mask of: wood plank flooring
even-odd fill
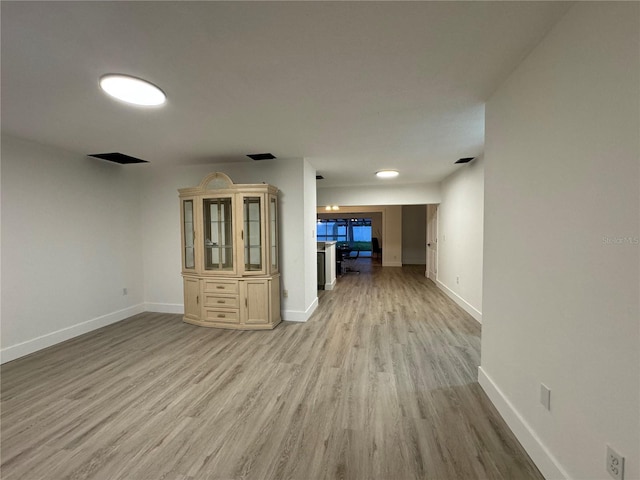
[[[249,332],[207,329],[182,323],[179,315],[145,313],[7,364],[1,369],[1,476],[3,480],[72,479],[194,480],[251,479],[543,479],[476,382],[480,355],[480,326],[424,277],[424,267],[374,268],[364,259],[361,274],[349,274],[339,279],[335,290],[320,293],[320,307],[307,323],[284,322],[272,331]]]

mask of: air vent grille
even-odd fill
[[[475,157],[464,157],[466,158],[461,158],[454,163],[456,164],[461,164],[468,163],[475,159]]]
[[[97,158],[120,164],[148,163],[148,161],[144,160],[117,152],[112,153],[108,153],[90,154],[88,156]]]
[[[259,154],[248,154],[247,156],[255,161],[266,160],[274,159],[276,158],[273,154],[269,153],[261,153]]]

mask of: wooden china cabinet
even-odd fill
[[[217,172],[207,175],[197,187],[179,189],[182,239],[182,272],[184,287],[185,322],[201,326],[249,330],[258,329],[272,329],[281,321],[280,306],[280,288],[278,256],[278,210],[277,187],[265,184],[236,184],[224,173]]]

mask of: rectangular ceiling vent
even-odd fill
[[[475,159],[475,157],[464,157],[466,158],[461,158],[454,163],[456,164],[463,164],[468,163]]]
[[[97,158],[120,164],[148,163],[148,161],[144,160],[117,152],[112,153],[108,153],[90,154],[88,156]]]
[[[269,153],[261,153],[259,154],[248,154],[247,156],[255,161],[266,160],[274,159],[276,158],[273,154]]]
[[[316,175],[316,180],[321,180],[325,178],[321,175]]]

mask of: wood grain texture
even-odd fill
[[[480,355],[480,326],[424,277],[424,267],[372,268],[365,258],[360,266],[361,274],[341,277],[333,291],[320,292],[319,308],[307,323],[284,322],[272,331],[236,331],[201,328],[183,323],[180,315],[144,313],[2,366],[1,474],[2,480],[125,479],[205,480],[242,479],[543,479],[476,382]]]

